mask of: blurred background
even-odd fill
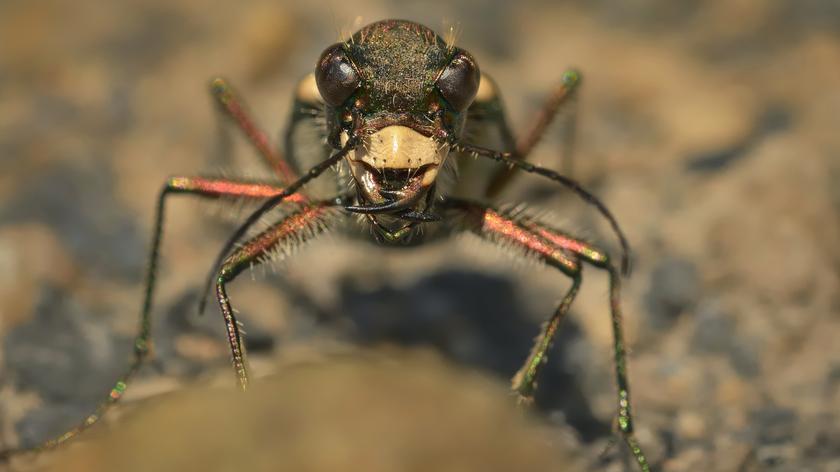
[[[207,92],[208,79],[220,73],[233,82],[262,126],[276,139],[286,124],[294,82],[313,69],[318,54],[344,32],[386,17],[412,19],[443,33],[457,24],[458,40],[499,83],[515,130],[527,129],[543,99],[569,65],[583,71],[573,174],[603,199],[617,217],[633,246],[634,272],[624,283],[624,307],[638,436],[652,462],[665,470],[840,470],[840,245],[840,3],[833,0],[784,0],[584,2],[465,0],[459,2],[335,1],[8,1],[0,2],[0,448],[36,444],[76,423],[94,407],[126,366],[139,307],[155,198],[169,175],[253,175],[260,160],[216,112]],[[484,374],[503,387],[525,358],[532,340],[569,284],[561,275],[539,265],[515,263],[501,250],[468,237],[405,251],[387,251],[336,235],[314,243],[264,276],[239,278],[230,289],[245,326],[256,373],[273,372],[279,362],[365,347],[377,351],[400,347],[434,351],[450,366]],[[198,287],[231,227],[189,198],[171,199],[154,321],[155,358],[130,388],[127,403],[186,388],[191,381],[220,373],[233,385],[222,321],[214,307],[201,319],[195,313]],[[623,448],[610,447],[614,400],[606,278],[597,270],[584,270],[584,286],[550,354],[537,399],[538,418],[580,450],[588,469],[623,470]],[[614,241],[593,210],[538,179],[521,175],[499,200],[551,211],[566,228],[616,252]],[[532,160],[557,168],[567,113],[552,127]]]

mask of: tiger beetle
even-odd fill
[[[130,366],[98,408],[76,427],[36,448],[45,449],[64,443],[98,421],[124,394],[128,384],[150,353],[150,318],[167,197],[181,193],[209,199],[237,198],[261,205],[234,231],[216,260],[205,287],[205,294],[213,287],[225,324],[236,376],[243,391],[250,385],[241,329],[226,288],[244,269],[287,254],[295,247],[331,229],[374,239],[382,245],[410,245],[466,231],[502,246],[513,247],[571,277],[571,286],[539,335],[525,363],[512,379],[512,389],[521,405],[531,403],[539,375],[558,328],[580,288],[583,262],[608,272],[615,377],[617,385],[617,427],[641,471],[651,468],[634,434],[620,303],[620,275],[627,275],[629,246],[614,217],[602,202],[573,179],[526,161],[560,108],[569,103],[581,81],[577,71],[566,71],[527,134],[517,140],[508,126],[497,85],[479,66],[471,54],[422,25],[402,20],[383,20],[362,28],[346,40],[330,46],[320,55],[314,71],[298,82],[282,155],[271,146],[265,133],[253,122],[242,102],[224,78],[211,81],[211,92],[223,113],[232,119],[276,175],[276,182],[186,176],[167,179],[158,197],[141,316]],[[506,187],[517,169],[562,184],[597,209],[610,224],[623,249],[620,272],[605,250],[538,220],[482,203],[466,191],[481,183],[479,198],[489,199]],[[503,150],[497,150],[464,141],[464,137],[496,132]],[[310,145],[316,152],[299,151],[301,130],[317,128],[325,140]],[[278,206],[284,211],[271,225],[251,236],[249,230]],[[308,183],[323,175],[317,191]]]

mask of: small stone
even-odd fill
[[[794,438],[797,419],[796,413],[791,409],[780,407],[769,407],[755,411],[751,414],[752,426],[759,444],[780,444],[789,442]]]
[[[690,346],[695,353],[726,353],[732,344],[731,336],[735,333],[735,323],[732,316],[725,312],[719,302],[713,300],[702,302],[697,306],[695,320],[695,329],[690,341]]]
[[[675,257],[665,257],[654,269],[651,277],[649,290],[645,298],[649,322],[655,328],[665,328],[672,324],[675,318],[689,309],[696,303],[700,290],[700,284],[697,270],[693,262],[689,260]]]

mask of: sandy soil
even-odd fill
[[[312,68],[319,52],[355,26],[386,17],[410,18],[444,33],[450,24],[459,24],[459,41],[500,84],[516,130],[526,130],[541,100],[569,65],[583,71],[573,175],[595,191],[616,214],[633,247],[634,272],[624,283],[624,304],[638,435],[656,469],[675,471],[716,470],[840,471],[840,248],[840,133],[840,6],[832,0],[671,2],[666,0],[579,3],[478,1],[409,3],[371,0],[359,3],[144,1],[0,2],[0,448],[40,443],[87,415],[125,367],[139,303],[155,195],[167,175],[252,174],[260,160],[215,112],[207,93],[207,79],[221,73],[235,84],[260,122],[276,138],[286,122],[293,83]],[[494,247],[465,238],[408,251],[388,251],[336,237],[316,242],[256,281],[244,277],[230,288],[246,328],[256,371],[275,373],[278,363],[361,346],[377,351],[391,345],[435,350],[454,369],[482,372],[504,387],[569,282],[546,267],[519,263]],[[198,389],[191,382],[230,373],[221,321],[216,310],[199,319],[194,310],[199,285],[230,228],[194,202],[176,201],[170,207],[155,316],[156,355],[125,398],[136,417],[163,392]],[[581,454],[587,470],[625,470],[625,450],[609,447],[614,408],[605,276],[587,269],[583,289],[551,355],[537,400],[538,419]],[[535,178],[521,176],[499,200],[549,210],[565,227],[615,251],[614,239],[590,208]],[[564,114],[538,149],[533,161],[559,167]],[[437,432],[411,408],[394,408],[391,415],[432,437]],[[36,460],[24,456],[0,470],[34,470]],[[340,395],[343,376],[336,375],[330,388]]]

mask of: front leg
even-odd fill
[[[267,261],[278,255],[283,256],[296,246],[323,232],[335,223],[339,216],[335,214],[334,202],[324,202],[306,206],[283,219],[246,242],[224,260],[216,276],[216,296],[225,322],[234,368],[241,388],[246,391],[249,381],[245,351],[242,339],[241,327],[236,317],[226,290],[226,284],[235,279],[244,269]]]

